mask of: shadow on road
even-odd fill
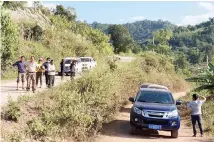
[[[150,130],[141,130],[135,135],[131,135],[129,134],[129,130],[130,126],[129,121],[123,120],[115,120],[109,123],[103,124],[103,130],[101,132],[102,135],[112,136],[119,137],[127,138],[142,139],[156,139],[163,138],[172,139],[169,132],[169,136],[167,136],[159,135],[158,131]]]
[[[103,130],[101,132],[102,135],[117,137],[137,139],[163,139],[173,141],[174,139],[175,138],[171,138],[170,133],[171,132],[166,132],[169,133],[168,135],[160,135],[158,131],[152,130],[139,130],[139,132],[135,135],[131,135],[129,134],[129,130],[130,126],[129,121],[125,120],[115,120],[109,123],[103,124]],[[196,142],[214,142],[212,139],[206,139],[208,140],[200,139],[201,138],[193,140]],[[189,138],[193,136],[179,135],[179,137],[184,137]],[[125,110],[127,110],[126,108]]]

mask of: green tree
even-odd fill
[[[65,17],[70,21],[74,21],[76,17],[76,12],[74,8],[70,7],[68,7],[65,9],[63,5],[57,5],[56,8],[55,15],[60,15]]]
[[[171,30],[161,29],[156,31],[153,33],[153,34],[155,41],[159,44],[164,45],[168,45],[169,38],[170,39],[173,35],[173,34]]]
[[[114,48],[114,52],[117,53],[123,52],[126,53],[130,51],[128,50],[132,50],[134,45],[134,41],[131,37],[127,28],[121,25],[111,25],[110,27],[109,25],[108,32],[111,36],[111,41],[113,44]]]
[[[10,15],[5,11],[1,11],[1,45],[2,43],[1,50],[1,66],[4,71],[9,65],[10,65],[12,60],[14,59],[14,56],[18,49],[18,32],[16,26],[12,23]]]
[[[25,1],[4,1],[2,6],[5,8],[12,9],[22,8],[22,9],[26,6],[27,2]]]
[[[188,72],[190,64],[189,63],[187,60],[187,56],[183,53],[181,52],[179,52],[175,54],[175,58],[173,63],[175,67],[176,72],[181,72],[185,74],[186,74],[190,73]]]

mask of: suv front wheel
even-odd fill
[[[130,128],[129,133],[132,135],[134,135],[138,133],[139,130],[140,129],[132,125],[130,125]]]
[[[174,138],[178,138],[178,130],[172,130],[171,133],[171,137]]]

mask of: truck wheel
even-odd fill
[[[174,138],[178,138],[178,130],[175,130],[171,131],[171,137]]]
[[[134,126],[130,125],[130,132],[128,132],[132,135],[135,135],[137,132],[137,128]]]

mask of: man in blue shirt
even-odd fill
[[[21,79],[22,83],[22,89],[24,89],[24,83],[26,78],[25,63],[25,57],[23,56],[21,56],[20,61],[18,61],[12,65],[14,66],[12,67],[17,67],[18,69],[17,85],[17,90],[19,90],[19,83]]]

